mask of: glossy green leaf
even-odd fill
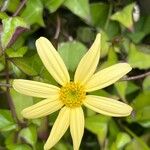
[[[83,56],[86,53],[87,49],[82,43],[75,41],[70,41],[72,42],[61,43],[58,47],[58,51],[63,59],[68,69],[72,72],[74,72],[77,67],[78,64],[80,60]]]
[[[104,57],[108,54],[109,48],[111,44],[109,41],[109,38],[106,32],[104,31],[99,32],[101,33],[101,52],[100,56],[103,57]]]
[[[0,12],[0,19],[4,19],[8,18],[8,15],[4,12]]]
[[[105,116],[99,115],[95,115],[93,116],[87,117],[85,121],[85,128],[87,129],[98,136],[98,138],[101,143],[101,145],[104,141],[106,137],[108,128],[108,122],[110,118]]]
[[[88,43],[92,40],[94,41],[95,37],[95,33],[93,32],[92,28],[88,27],[79,27],[77,31],[77,39],[83,42]]]
[[[11,12],[15,12],[16,10],[19,5],[20,1],[18,0],[7,0],[7,10]]]
[[[134,82],[128,81],[128,85],[126,90],[126,94],[130,94],[134,92],[137,92],[140,88],[140,87],[133,83]]]
[[[21,115],[21,111],[25,108],[32,105],[33,104],[33,100],[32,97],[26,96],[17,92],[13,89],[12,88],[10,92],[13,100],[13,101],[15,108],[16,114],[17,112],[17,117],[21,120],[23,120],[23,116]]]
[[[75,14],[85,20],[87,21],[85,22],[91,22],[90,9],[89,5],[89,1],[87,0],[67,0],[64,2],[64,6],[66,7]]]
[[[28,144],[32,145],[32,147],[35,147],[35,145],[37,141],[37,131],[35,126],[29,126],[29,127],[22,129],[19,134],[19,137],[25,140]]]
[[[133,44],[131,44],[130,47],[128,58],[128,63],[134,68],[144,69],[148,69],[150,66],[150,60],[149,62],[150,58],[150,54],[142,52],[143,51],[138,50],[136,46]]]
[[[148,91],[144,91],[146,92],[141,93],[133,100],[132,104],[131,104],[134,110],[134,116],[129,118],[130,123],[131,122],[135,122],[136,121],[140,123],[146,124],[149,123],[150,119],[149,113],[148,113],[150,110],[150,100],[149,102],[150,92]]]
[[[0,132],[9,131],[13,130],[17,128],[17,126],[14,121],[12,115],[10,111],[5,109],[0,109]]]
[[[150,76],[148,76],[144,79],[143,83],[142,87],[143,85],[143,90],[145,90],[150,91]]]
[[[104,3],[92,3],[90,6],[91,14],[92,22],[94,26],[99,27],[104,27],[108,16],[109,6],[108,4]]]
[[[150,15],[146,16],[148,15],[144,15],[142,16],[141,14],[140,20],[136,23],[134,29],[135,27],[134,32],[132,32],[128,33],[128,35],[134,43],[140,43],[140,42],[144,37],[150,33],[150,27],[149,29],[150,19]]]
[[[120,132],[117,136],[116,142],[117,148],[117,149],[121,149],[122,148],[128,143],[131,141],[131,137],[126,133],[124,132]]]
[[[15,145],[10,145],[8,149],[9,150],[31,150],[33,149],[29,146],[25,144],[13,144]]]
[[[106,68],[117,63],[118,61],[117,55],[113,47],[111,46],[110,45],[108,52],[108,56],[106,61],[101,65],[100,66],[101,70],[102,69]]]
[[[126,101],[125,98],[127,86],[127,81],[122,81],[124,82],[116,82],[114,85],[118,93],[122,100]]]
[[[24,55],[27,51],[27,47],[23,47],[19,48],[16,52],[13,48],[10,48],[6,50],[6,54],[11,58],[16,57],[23,57]]]
[[[30,56],[26,56],[22,58],[13,58],[12,61],[18,68],[26,74],[31,76],[35,76],[39,74],[40,74],[41,71],[43,67],[42,63],[40,59],[37,54]]]
[[[30,25],[37,23],[38,24],[41,26],[44,26],[43,15],[43,5],[41,1],[42,0],[32,0],[30,1],[31,0],[27,1],[27,5],[24,11],[22,12],[21,17],[25,19],[26,22]]]
[[[44,3],[46,7],[47,8],[48,8],[51,13],[55,12],[65,1],[66,0],[47,0],[49,1],[45,0]]]
[[[133,3],[132,3],[128,5],[121,10],[112,15],[111,18],[113,20],[115,20],[119,22],[126,27],[130,29],[130,27],[131,29],[133,25],[132,12],[133,14],[133,9],[135,4]]]
[[[11,42],[11,40],[15,40],[13,39],[11,38],[15,38],[15,34],[19,34],[14,32],[16,32],[16,31],[21,29],[22,27],[22,30],[25,29],[29,28],[25,21],[20,17],[12,17],[8,18],[2,20],[3,27],[3,31],[1,37],[1,43],[4,50]]]

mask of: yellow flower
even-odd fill
[[[74,81],[70,81],[70,77],[66,67],[62,59],[49,40],[43,37],[41,37],[36,41],[36,45],[38,53],[44,65],[49,72],[53,77],[62,87],[59,87],[49,84],[26,80],[19,79],[14,80],[13,85],[14,89],[19,92],[26,95],[42,98],[44,98],[44,100],[34,105],[27,108],[22,111],[22,115],[26,118],[31,119],[42,117],[50,114],[60,109],[61,109],[51,131],[49,138],[44,146],[44,150],[48,150],[52,148],[60,139],[64,134],[70,125],[70,130],[73,141],[74,150],[78,150],[81,142],[84,131],[84,115],[83,111],[82,106],[85,106],[90,109],[94,111],[105,115],[117,117],[130,115],[132,108],[128,105],[119,101],[109,98],[87,94],[88,93],[100,89],[104,88],[112,84],[129,72],[131,69],[130,65],[126,63],[120,63],[99,71],[95,73],[96,68],[100,58],[101,35],[97,33],[97,36],[92,46],[91,47],[81,60],[76,70],[74,77]]]

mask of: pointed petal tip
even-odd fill
[[[132,70],[132,66],[131,68],[130,64],[126,63],[122,63],[121,64],[125,66],[123,67],[126,67],[128,71],[131,71]]]
[[[96,37],[100,39],[101,37],[101,33],[97,33]]]

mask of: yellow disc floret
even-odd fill
[[[84,98],[85,100],[86,93],[83,86],[80,85],[76,83],[72,82],[68,83],[60,89],[60,99],[64,104],[65,105],[68,107],[78,107],[82,105]]]

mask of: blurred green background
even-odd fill
[[[113,85],[101,90],[96,91],[92,94],[115,98],[131,105],[134,110],[131,116],[122,118],[112,118],[98,114],[89,110],[85,110],[86,117],[85,130],[80,149],[83,150],[150,150],[150,33],[150,0],[144,0],[135,1],[131,0],[21,0],[0,0],[0,52],[0,150],[42,150],[51,128],[56,118],[58,112],[50,115],[46,118],[31,120],[24,120],[20,113],[21,110],[39,101],[39,99],[22,95],[18,93],[11,88],[11,84],[12,80],[17,78],[28,79],[55,84],[54,80],[45,69],[36,51],[35,44],[35,40],[41,36],[45,36],[51,41],[62,57],[72,77],[81,58],[86,52],[92,43],[98,31],[102,34],[102,41],[101,58],[98,69],[104,68],[119,62],[128,62],[134,69],[125,77]],[[72,150],[72,142],[68,131],[57,145],[52,149],[57,150]]]

